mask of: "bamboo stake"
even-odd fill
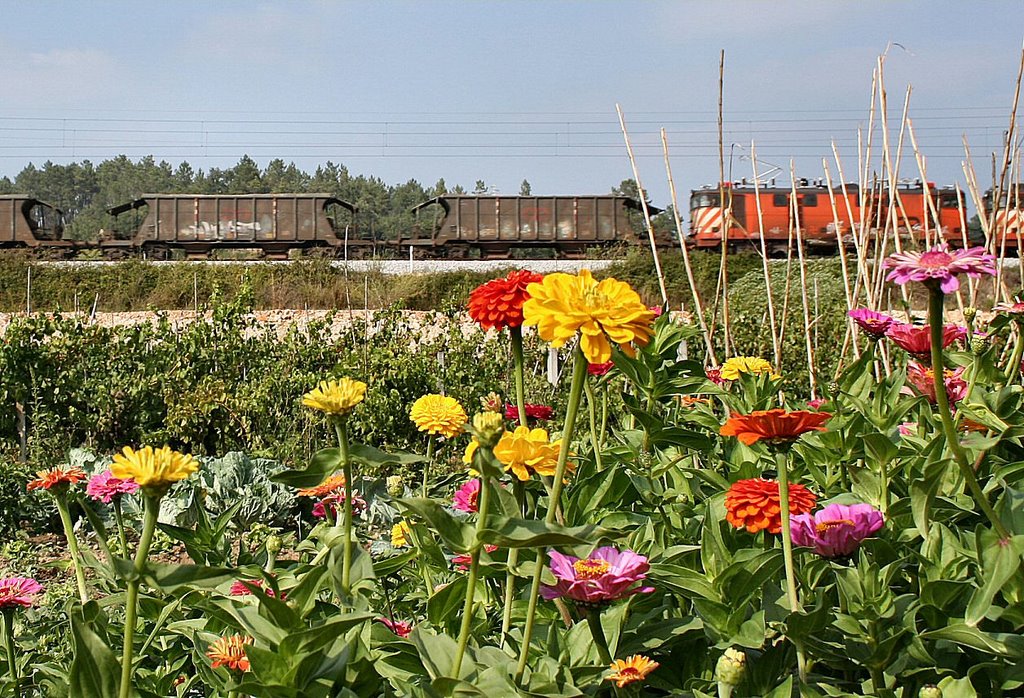
[[[718,125],[719,173],[719,201],[723,211],[720,266],[719,275],[721,291],[725,355],[729,357],[731,346],[730,315],[728,297],[728,243],[729,233],[732,227],[732,190],[730,181],[728,203],[726,203],[724,180],[723,104],[724,98],[724,48],[720,53],[719,78]]]
[[[834,189],[827,161],[823,157],[822,162],[829,197],[836,237],[837,249],[839,253],[847,310],[848,314],[854,307],[854,301],[850,281],[845,242],[842,234],[843,226],[839,218]],[[860,357],[860,347],[856,340],[857,334],[857,325],[847,314],[845,335],[837,366],[837,375],[843,364],[848,347],[852,344],[855,357]]]
[[[653,230],[649,208],[644,195],[644,191],[626,127],[623,114],[620,105],[616,103],[616,109],[624,138],[635,181],[638,189],[641,206],[649,239],[664,308],[668,308],[668,296],[663,272]]]
[[[763,271],[766,289],[766,297],[773,351],[774,364],[777,370],[781,369],[782,360],[780,339],[776,330],[776,319],[766,244],[764,232],[763,211],[760,200],[759,183],[759,174],[757,170],[756,148],[752,140],[751,145],[751,156],[759,236]]]
[[[695,310],[704,339],[707,351],[707,357],[713,367],[718,367],[717,359],[714,351],[712,337],[705,318],[699,290],[696,283],[684,237],[677,199],[677,194],[671,168],[666,130],[662,127],[661,134],[663,152],[673,211],[680,247],[688,282],[694,302]]]
[[[857,303],[859,285],[866,280],[868,273],[866,263],[867,259],[864,248],[865,223],[862,208],[860,219],[855,219],[841,160],[834,139],[831,144],[844,203],[850,225],[857,263],[857,272],[851,296],[852,302]],[[875,309],[870,291],[865,291],[867,308]],[[864,189],[858,188],[857,197],[863,207],[864,201]]]
[[[795,169],[794,161],[790,159],[791,185],[791,199],[790,206],[796,238],[800,277],[800,287],[804,324],[809,386],[811,399],[816,399],[817,395],[816,390],[815,366],[811,327],[810,312],[807,289],[806,264],[804,256],[802,234],[800,220],[800,209],[796,186]]]

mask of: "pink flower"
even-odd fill
[[[938,284],[943,293],[953,293],[959,289],[958,274],[966,274],[972,278],[978,278],[982,275],[995,275],[995,258],[982,247],[977,247],[960,250],[951,250],[947,244],[943,244],[923,252],[910,251],[891,255],[883,262],[884,268],[891,269],[886,279],[901,285],[914,281],[924,282],[928,284]]]
[[[108,469],[90,478],[86,488],[87,495],[96,500],[108,504],[116,497],[126,494],[135,494],[139,489],[139,485],[132,479],[120,479],[113,476],[112,472]]]
[[[34,579],[22,577],[9,577],[0,579],[0,610],[8,610],[19,606],[27,608],[33,606],[33,597],[42,591],[42,586]]]
[[[591,375],[600,377],[606,375],[611,370],[614,364],[611,360],[607,362],[598,364],[592,363],[588,363],[588,373]]]
[[[705,372],[707,379],[717,385],[721,386],[726,384],[726,380],[721,377],[721,369],[706,367]]]
[[[877,340],[884,336],[889,327],[896,323],[895,319],[887,315],[864,308],[857,308],[848,312],[848,316],[855,321],[860,328],[872,338]]]
[[[883,527],[884,521],[882,514],[870,505],[861,503],[852,505],[831,504],[813,514],[802,514],[792,517],[791,526],[791,539],[796,546],[813,547],[818,555],[827,558],[841,558],[851,556],[857,549],[863,540],[871,536]]]
[[[816,410],[820,409],[827,401],[826,399],[822,398],[817,398],[807,401],[807,406],[809,409]]]
[[[905,436],[916,435],[918,427],[918,422],[904,422],[899,425],[898,431],[901,436]]]
[[[554,413],[553,408],[546,405],[525,403],[526,416],[531,419],[546,421],[551,419]],[[517,406],[510,403],[505,405],[505,418],[509,420],[518,421],[519,417]]]
[[[402,638],[407,638],[412,630],[412,625],[403,621],[396,621],[383,617],[376,618],[376,620],[384,625],[396,635]]]
[[[1004,302],[993,306],[993,312],[1002,313],[1017,317],[1024,315],[1024,302],[1021,301],[1015,297],[1015,303]]]
[[[930,326],[918,326],[902,323],[895,323],[887,330],[886,335],[892,342],[919,360],[930,362],[931,351]],[[943,350],[954,342],[966,336],[966,327],[954,325],[946,325],[943,329]]]
[[[454,556],[451,561],[454,567],[462,571],[467,571],[472,561],[471,554],[459,554],[461,555]],[[483,550],[489,554],[499,549],[497,545],[489,544],[485,544]]]
[[[228,593],[232,596],[245,596],[254,594],[250,587],[255,587],[271,597],[276,597],[274,590],[268,586],[264,586],[264,581],[257,579],[250,580],[235,580],[232,584]],[[281,600],[285,600],[288,596],[282,593]]]
[[[477,477],[464,483],[454,495],[453,500],[453,508],[470,513],[474,513],[478,512],[478,499],[481,487],[481,481]]]
[[[633,587],[634,584],[645,578],[650,566],[647,558],[629,550],[621,552],[609,546],[596,549],[586,560],[564,555],[556,551],[549,551],[550,568],[556,579],[555,586],[541,585],[540,594],[547,600],[563,597],[569,598],[578,604],[600,605],[639,593],[651,593],[654,587]]]
[[[312,512],[315,518],[336,518],[339,509],[343,504],[347,493],[342,489],[331,494],[318,501],[314,506]],[[358,490],[354,490],[352,498],[353,516],[360,516],[366,509],[367,505],[366,501],[360,496]]]
[[[647,308],[653,313],[655,318],[660,317],[664,311],[661,305],[654,305]]]
[[[924,366],[910,361],[907,371],[907,381],[916,393],[924,397],[933,405],[936,401],[936,397],[933,372],[930,366]],[[966,395],[968,386],[966,381],[962,378],[965,368],[960,366],[956,370],[945,369],[944,374],[944,382],[949,403],[953,404],[963,399]]]

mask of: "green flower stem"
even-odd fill
[[[587,360],[578,346],[575,353],[572,380],[562,436],[562,444],[551,489],[550,500],[546,516],[546,524],[554,523],[559,504],[571,442],[587,372]],[[544,569],[543,549],[538,549],[523,635],[523,641],[515,678],[516,683],[521,683],[527,664],[534,624],[542,574]]]
[[[352,524],[353,520],[352,499],[353,486],[354,484],[351,460],[349,456],[349,444],[345,422],[340,419],[334,419],[334,425],[338,441],[345,484],[345,494],[343,528],[343,551],[342,588],[345,593],[349,595],[352,561]]]
[[[608,390],[607,385],[602,385],[601,396],[602,401],[601,410],[600,440],[599,444],[602,448],[606,437],[609,413],[608,406]]]
[[[9,669],[10,674],[14,690],[14,696],[20,697],[20,678],[16,658],[14,638],[14,608],[7,608],[3,610],[4,628],[4,642]]]
[[[132,687],[133,659],[135,627],[137,622],[138,598],[141,578],[155,531],[160,508],[160,496],[145,496],[143,528],[134,562],[132,578],[128,581],[122,659],[119,698],[129,698]]]
[[[63,492],[54,496],[64,531],[68,544],[81,602],[83,605],[88,602],[89,597],[77,539],[74,532],[66,497]]]
[[[524,382],[525,368],[522,331],[521,327],[509,327],[513,360],[516,401],[519,418],[519,424],[525,424],[526,415],[525,408],[525,387]],[[518,548],[509,549],[504,594],[504,601],[501,631],[502,643],[506,642],[511,623],[512,607],[516,590],[516,578],[513,570],[518,562]],[[515,478],[513,484],[513,491],[521,512],[525,518],[525,489],[522,482]]]
[[[778,475],[782,530],[781,532],[785,569],[787,594],[791,611],[798,614],[802,609],[797,592],[791,534],[788,473],[789,457],[787,453],[777,452],[776,459]],[[789,638],[794,645],[797,653],[799,677],[802,683],[806,683],[806,661],[801,643]]]
[[[588,608],[585,613],[587,623],[601,659],[604,664],[609,666],[614,662],[606,640],[601,623],[600,615],[600,611],[597,609]]]
[[[603,471],[603,466],[601,452],[601,440],[597,430],[596,407],[596,398],[591,383],[588,379],[584,385],[587,401],[592,445],[594,452],[595,464],[598,471]]]
[[[1016,382],[1016,378],[1019,374],[1022,357],[1024,353],[1024,328],[1020,324],[1016,324],[1016,341],[1009,360],[1004,370],[1004,374],[1006,379],[1007,384]]]
[[[423,473],[422,490],[421,495],[424,499],[428,497],[428,480],[434,452],[435,442],[435,436],[431,433],[428,437],[428,441],[426,453],[426,459],[424,463]]]
[[[931,348],[932,368],[936,401],[936,408],[943,426],[947,442],[971,494],[977,504],[989,520],[1000,539],[1004,541],[1009,540],[1010,535],[989,503],[961,446],[951,413],[944,378],[944,366],[942,353],[944,294],[937,284],[929,284],[929,319],[931,334]],[[1017,353],[1017,346],[1013,352]],[[1022,346],[1019,340],[1018,347]]]
[[[522,329],[518,326],[509,328],[511,339],[511,345],[514,368],[514,376],[517,408],[518,412],[518,425],[528,426],[525,404],[524,369],[524,359]]]
[[[121,548],[121,556],[127,558],[128,553],[127,540],[123,517],[123,513],[121,499],[121,495],[115,495],[113,502],[113,506],[116,525],[118,533],[118,538]]]
[[[479,561],[483,544],[479,537],[486,528],[489,508],[490,488],[489,479],[481,474],[481,485],[478,503],[478,513],[476,525],[476,541],[470,553],[471,560],[457,651],[452,666],[452,676],[457,679],[460,673],[463,659],[469,639],[473,613],[473,606],[478,577]]]

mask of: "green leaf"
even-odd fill
[[[970,626],[977,626],[991,609],[996,595],[1013,576],[1021,564],[1021,560],[1024,555],[1024,536],[1016,536],[1007,541],[1000,541],[994,532],[986,530],[979,537],[978,545],[983,564],[982,575],[983,583],[972,595],[965,613],[965,623]]]
[[[417,555],[415,549],[410,551],[373,561],[373,567],[374,573],[377,578],[381,578],[398,572],[403,569],[415,559]]]
[[[148,584],[165,592],[170,592],[182,586],[197,587],[213,587],[229,580],[235,579],[237,573],[231,569],[211,567],[196,565],[181,565],[147,562],[143,574],[143,578]]]
[[[1010,658],[1019,658],[1024,652],[1024,638],[1017,634],[1001,633],[986,633],[964,623],[952,623],[946,627],[921,633],[922,639],[945,640],[964,646]]]
[[[420,517],[438,534],[449,548],[455,552],[461,553],[468,552],[474,546],[476,538],[474,530],[470,525],[456,519],[432,499],[416,497],[393,500],[395,504],[406,513]]]
[[[437,635],[417,625],[408,638],[419,651],[420,658],[429,675],[433,679],[449,676],[457,649],[457,645],[454,639],[445,635]],[[468,675],[473,667],[471,662],[465,660],[458,678],[462,678]]]
[[[926,465],[923,478],[916,479],[911,483],[910,490],[911,507],[914,522],[923,539],[928,537],[930,526],[930,515],[933,502],[941,487],[948,470],[948,462],[941,460],[933,460]]]
[[[388,453],[364,444],[353,443],[349,447],[349,456],[352,461],[369,467],[375,467],[390,464],[400,464],[404,465],[425,461],[424,456],[402,451]]]
[[[703,573],[677,565],[658,563],[652,563],[648,577],[658,585],[664,587],[687,598],[691,598],[695,596],[721,603],[723,599],[708,576]]]
[[[521,548],[596,544],[602,540],[618,536],[618,533],[598,526],[590,525],[574,527],[566,527],[537,520],[529,520],[517,518],[493,517],[488,522],[488,526],[479,533],[482,542],[494,544],[504,548]]]
[[[308,488],[320,485],[330,475],[337,471],[342,466],[340,449],[336,447],[323,449],[314,454],[306,468],[301,470],[297,469],[287,470],[272,476],[272,480],[291,487],[300,488]]]
[[[69,674],[70,696],[118,696],[120,687],[120,664],[108,644],[87,625],[81,614],[76,613],[71,616],[71,627],[75,651]]]

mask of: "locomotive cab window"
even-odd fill
[[[818,203],[818,195],[813,193],[809,193],[804,195],[800,201],[802,206],[809,207],[817,207]]]
[[[693,194],[691,197],[691,210],[699,208],[714,207],[720,206],[720,200],[718,192],[699,192]]]
[[[789,195],[782,193],[777,193],[773,195],[773,206],[777,208],[788,207],[789,205]]]

